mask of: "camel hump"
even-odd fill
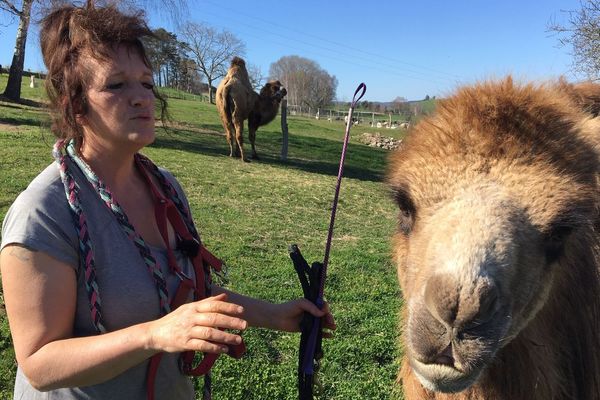
[[[234,56],[231,61],[231,67],[237,66],[240,67],[244,67],[245,69],[245,61],[241,58],[237,56]]]

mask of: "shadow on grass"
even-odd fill
[[[17,118],[9,117],[0,117],[0,123],[10,125],[17,126],[24,125],[40,127],[48,127],[50,126],[49,122],[44,122],[39,119],[22,117]]]
[[[46,104],[42,102],[34,101],[36,100],[27,99],[23,98],[17,101],[8,98],[2,95],[0,95],[0,101],[1,101],[14,104],[15,105],[8,104],[2,105],[6,107],[17,108],[22,108],[17,105],[26,106],[37,108],[42,108],[46,106]]]
[[[257,149],[260,159],[251,161],[302,170],[309,172],[337,176],[342,147],[342,141],[304,136],[290,136],[288,148],[288,159],[284,161],[280,159],[281,145],[281,134],[273,132],[259,132],[257,136]],[[183,129],[171,129],[169,134],[159,134],[152,147],[178,150],[212,156],[228,156],[229,148],[224,135],[213,133],[199,132]],[[388,152],[358,144],[349,143],[344,168],[344,176],[360,180],[377,182],[382,181]],[[245,143],[244,148],[248,155],[251,151],[250,143]]]

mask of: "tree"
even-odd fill
[[[549,29],[559,35],[559,44],[562,46],[571,46],[572,52],[574,59],[572,63],[574,71],[585,74],[589,79],[596,80],[600,79],[600,0],[581,0],[581,9],[577,11],[565,11],[568,15],[568,21],[566,25],[555,23],[550,24]]]
[[[269,74],[272,79],[279,79],[286,88],[288,92],[288,97],[290,104],[308,106],[315,109],[331,104],[336,95],[337,84],[337,80],[335,76],[330,75],[324,70],[315,61],[305,58],[293,55],[283,57],[271,65]]]
[[[153,71],[156,76],[155,80],[159,86],[169,86],[168,78],[169,72],[169,64],[175,61],[176,63],[178,57],[179,43],[175,34],[169,32],[162,28],[159,28],[153,31],[154,37],[149,37],[144,40],[144,45],[146,49],[148,57],[153,67]]]
[[[243,56],[245,53],[245,44],[233,34],[226,30],[218,31],[208,25],[190,22],[184,25],[181,32],[187,43],[187,47],[189,52],[196,63],[199,70],[207,79],[209,95],[209,101],[214,104],[213,93],[213,82],[225,75],[229,66],[229,61],[235,56]]]
[[[393,111],[398,114],[401,115],[410,115],[410,106],[406,98],[399,96],[397,96],[392,102]]]
[[[24,68],[25,52],[27,36],[30,22],[32,6],[35,0],[23,0],[20,10],[14,2],[7,0],[0,0],[0,9],[14,15],[19,18],[15,47],[8,77],[7,85],[3,94],[7,98],[16,101],[20,100],[21,94],[22,73]]]
[[[248,64],[247,67],[250,82],[252,86],[255,91],[259,91],[265,78],[261,69],[259,65],[253,64]]]
[[[21,91],[22,75],[24,68],[25,53],[27,37],[30,25],[32,10],[37,3],[41,6],[45,5],[62,4],[64,0],[21,0],[21,8],[18,7],[18,3],[12,0],[0,0],[0,10],[17,17],[19,20],[12,62],[10,67],[8,81],[3,96],[15,101],[19,101],[21,96]],[[122,7],[133,11],[138,3],[142,8],[151,7],[171,16],[175,21],[179,19],[180,12],[186,9],[185,0],[123,0]]]

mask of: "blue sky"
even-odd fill
[[[564,10],[578,10],[580,0],[430,1],[327,1],[305,0],[301,1],[273,0],[250,1],[232,0],[189,0],[189,9],[179,21],[205,22],[217,28],[229,30],[246,43],[246,61],[260,66],[264,76],[268,74],[270,64],[287,55],[297,55],[311,59],[338,79],[337,99],[349,101],[360,81],[367,84],[366,101],[390,101],[399,96],[412,100],[423,99],[426,95],[444,97],[458,86],[484,79],[497,78],[510,74],[521,80],[547,80],[563,75],[572,81],[580,77],[572,75],[570,49],[558,47],[557,37],[546,31],[550,21],[565,23],[568,17]],[[16,27],[5,15],[0,15],[0,63],[8,66],[12,57]],[[35,28],[28,40],[25,67],[32,70],[44,70],[39,52],[38,37]],[[162,27],[176,33],[176,24],[160,12],[148,11],[151,28]]]

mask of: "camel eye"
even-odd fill
[[[555,226],[546,236],[545,241],[545,250],[547,259],[549,263],[556,261],[560,257],[562,253],[564,248],[564,244],[567,238],[573,229],[571,226]]]
[[[408,210],[404,209],[400,209],[399,218],[399,222],[398,224],[400,231],[406,235],[409,235],[412,229],[414,221],[413,216],[413,214]]]
[[[394,198],[399,208],[398,223],[398,227],[400,231],[406,235],[409,235],[412,230],[414,224],[415,218],[416,209],[410,197],[406,191],[402,190],[394,190]]]

